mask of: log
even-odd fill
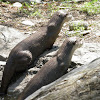
[[[71,71],[60,78],[52,83],[48,85],[43,87],[31,95],[27,98],[24,100],[100,100],[100,57],[87,64],[82,66]]]

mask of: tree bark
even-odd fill
[[[27,98],[24,100],[100,100],[100,58],[98,58],[86,65],[80,66],[82,67],[77,68],[66,74],[60,78],[56,81],[48,85],[43,87],[31,95]]]

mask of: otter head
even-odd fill
[[[59,10],[58,13],[61,19],[62,17],[63,21],[63,22],[67,22],[72,19],[73,19],[73,17],[69,10]]]
[[[77,37],[72,37],[68,39],[68,45],[72,46],[73,44],[73,50],[77,50],[76,49],[81,47],[83,43],[83,39],[81,39]]]
[[[60,27],[61,28],[64,23],[65,22],[66,22],[72,19],[73,18],[71,14],[70,14],[68,10],[60,10],[55,13],[53,15],[48,23],[48,28],[52,29],[52,28],[56,27],[59,28]]]

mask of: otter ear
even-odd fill
[[[48,25],[48,29],[53,29],[55,27],[55,23],[51,23]]]

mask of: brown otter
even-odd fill
[[[46,26],[39,29],[36,33],[37,34],[33,34],[16,45],[12,50],[8,58],[6,65],[5,64],[2,80],[0,90],[0,95],[2,95],[6,93],[7,93],[7,89],[11,80],[13,76],[16,72],[20,72],[26,70],[30,64],[34,63],[35,59],[46,50],[46,49],[51,48],[57,37],[61,29],[63,24],[65,21],[69,21],[70,20],[72,16],[68,13],[69,12],[65,10],[61,10],[55,13],[54,14]]]
[[[44,65],[41,69],[32,79],[27,85],[20,96],[19,96],[18,100],[23,100],[30,95],[43,86],[48,84],[54,81],[59,78],[63,75],[64,75],[66,71],[70,65],[72,56],[74,52],[77,48],[81,46],[82,43],[78,41],[77,40],[72,38],[73,39],[66,39],[59,50],[56,57],[53,58]]]

